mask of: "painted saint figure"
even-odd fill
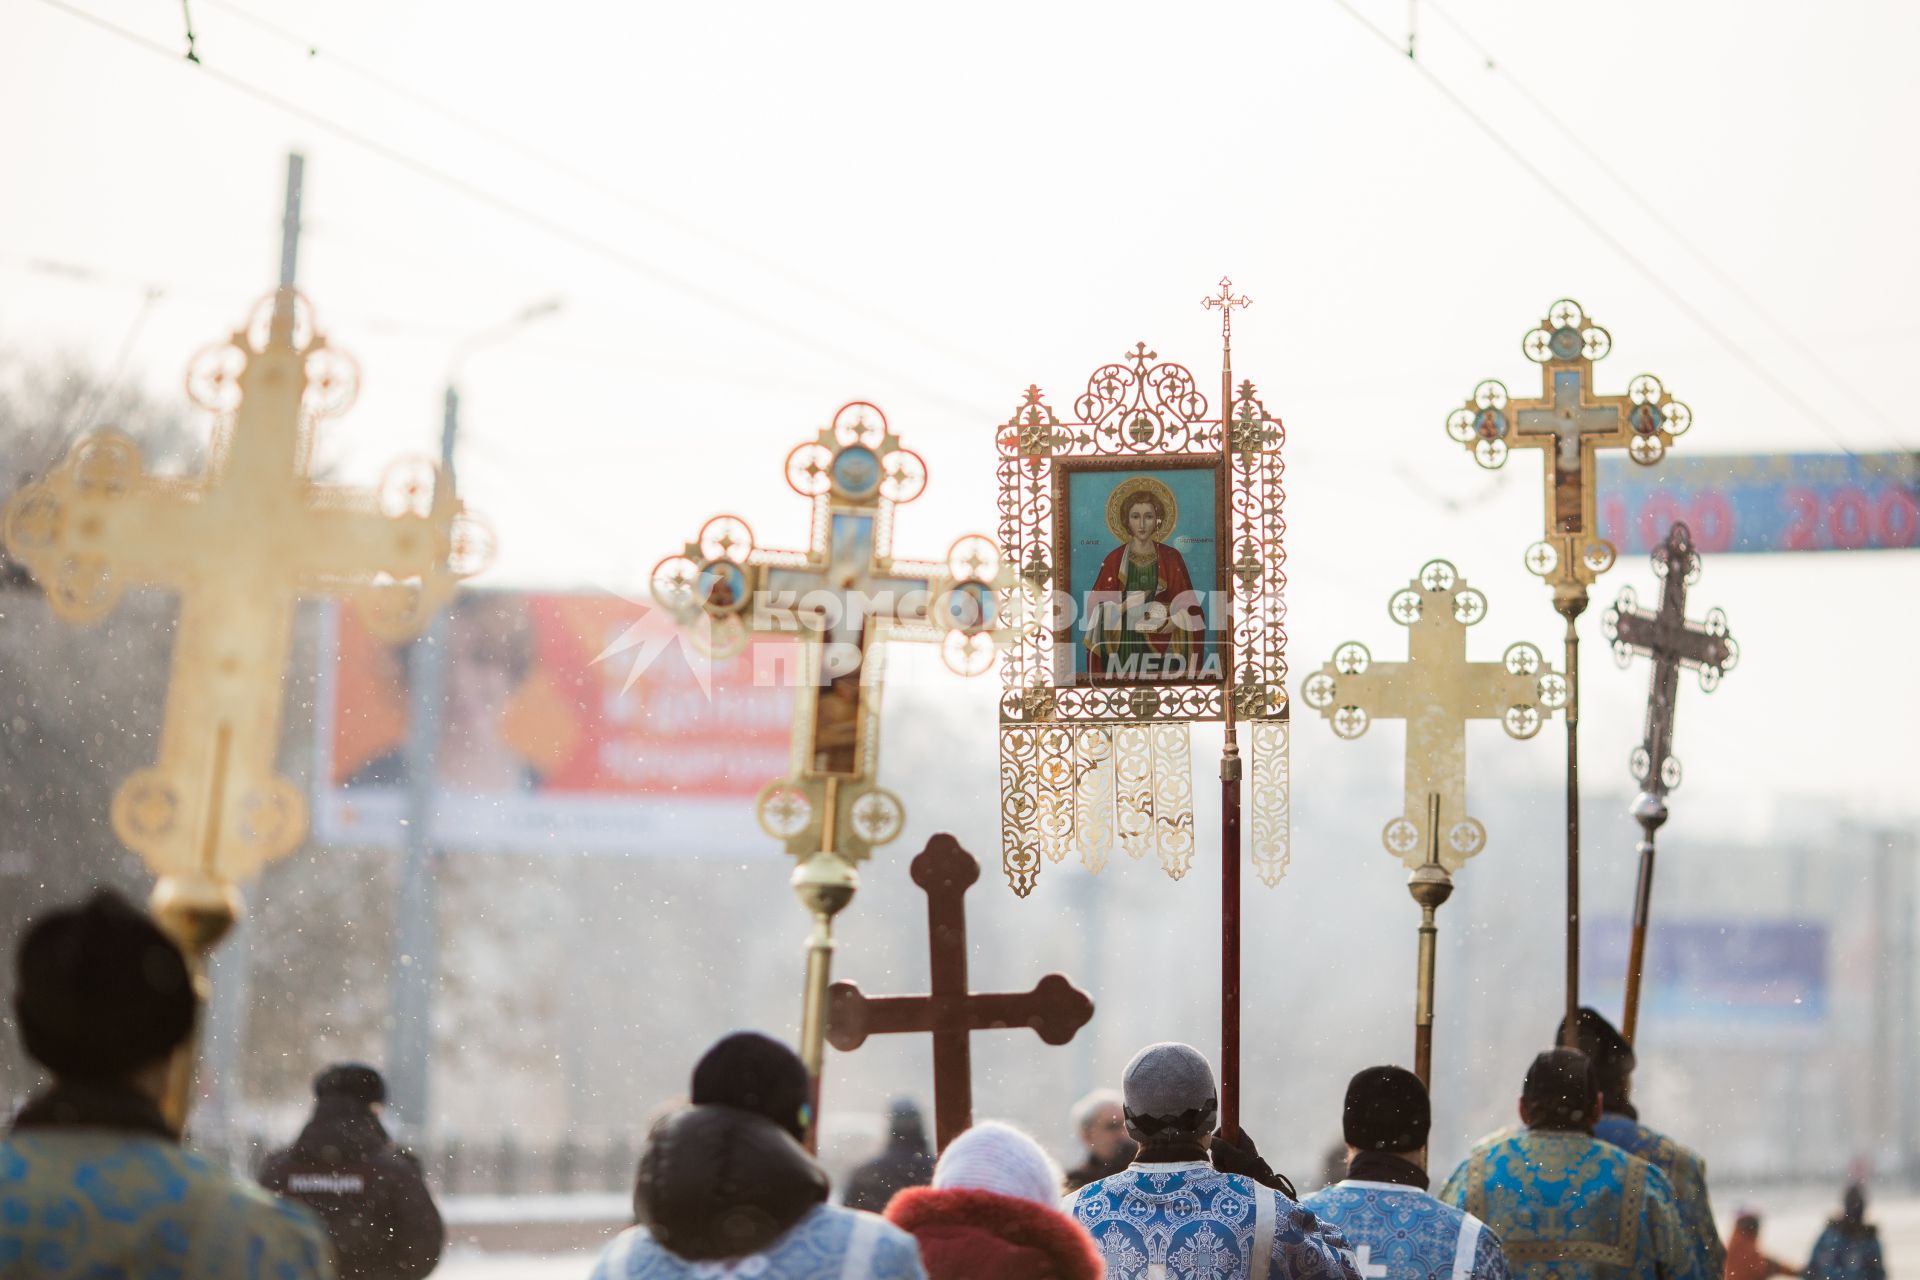
[[[1107,503],[1107,524],[1122,543],[1105,557],[1089,596],[1084,644],[1088,657],[1088,668],[1096,680],[1195,678],[1201,674],[1197,653],[1205,622],[1184,557],[1165,541],[1177,523],[1177,507],[1171,489],[1160,481],[1143,475],[1117,485]]]

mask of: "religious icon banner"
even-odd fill
[[[1176,880],[1192,866],[1193,832],[1189,724],[1230,719],[1254,725],[1253,865],[1266,883],[1277,883],[1287,864],[1287,825],[1282,423],[1265,410],[1251,382],[1241,382],[1216,412],[1190,371],[1139,344],[1122,359],[1096,368],[1064,420],[1035,385],[997,435],[1001,556],[1018,578],[1001,596],[1001,623],[1010,637],[1002,663],[1001,750],[1003,868],[1016,894],[1031,893],[1043,864],[1073,857],[1097,873],[1116,847],[1131,858],[1153,857]]]

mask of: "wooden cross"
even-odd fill
[[[1643,833],[1638,845],[1639,865],[1621,1033],[1631,1042],[1636,1033],[1656,855],[1656,833],[1669,816],[1664,798],[1681,783],[1682,770],[1672,746],[1679,671],[1684,667],[1697,670],[1702,688],[1710,692],[1738,660],[1738,647],[1729,632],[1724,612],[1712,608],[1702,624],[1689,623],[1684,612],[1688,587],[1699,575],[1701,563],[1686,524],[1676,521],[1664,542],[1651,554],[1652,566],[1664,585],[1657,610],[1640,610],[1633,590],[1624,588],[1601,622],[1622,667],[1637,653],[1651,657],[1654,663],[1643,740],[1630,757],[1630,769],[1643,788],[1631,810]]]
[[[831,426],[790,453],[785,469],[790,486],[815,503],[812,546],[804,552],[757,548],[748,523],[734,516],[719,516],[654,572],[654,595],[713,650],[738,650],[755,634],[799,636],[805,671],[798,684],[792,776],[769,783],[756,804],[762,826],[802,859],[822,852],[855,863],[900,834],[905,811],[896,796],[874,785],[882,678],[880,647],[889,638],[939,642],[950,664],[964,671],[985,669],[993,655],[994,588],[999,576],[998,550],[985,537],[962,538],[941,562],[896,561],[890,552],[894,508],[918,497],[926,485],[925,463],[901,445],[876,406],[856,401],[839,409]]]
[[[1554,303],[1545,319],[1522,343],[1528,356],[1542,365],[1543,389],[1540,399],[1510,400],[1505,385],[1488,379],[1448,419],[1448,433],[1471,450],[1482,467],[1502,467],[1511,449],[1540,449],[1545,457],[1545,533],[1525,554],[1528,567],[1555,587],[1557,596],[1585,598],[1586,588],[1614,562],[1614,548],[1599,535],[1596,517],[1597,452],[1604,448],[1626,448],[1635,462],[1651,466],[1691,424],[1691,411],[1666,393],[1657,377],[1644,373],[1630,380],[1626,394],[1603,396],[1593,390],[1592,364],[1611,350],[1610,334],[1587,318],[1578,303],[1564,299]]]
[[[1406,720],[1404,813],[1385,824],[1383,845],[1413,870],[1428,861],[1430,846],[1438,836],[1438,863],[1451,873],[1484,847],[1485,829],[1466,809],[1466,721],[1497,718],[1510,735],[1524,739],[1537,733],[1545,718],[1566,704],[1566,682],[1530,643],[1514,643],[1499,662],[1468,662],[1465,633],[1487,615],[1487,601],[1445,560],[1434,560],[1388,602],[1390,617],[1410,631],[1408,661],[1374,663],[1364,645],[1350,641],[1303,684],[1302,695],[1343,738],[1358,738],[1377,717]],[[1434,832],[1430,806],[1437,796],[1442,831]]]
[[[378,493],[319,485],[309,478],[313,427],[324,417],[344,411],[354,393],[354,367],[316,331],[304,303],[284,288],[226,343],[201,354],[190,369],[188,388],[197,403],[218,415],[205,473],[185,478],[148,475],[133,440],[109,431],[84,437],[45,479],[18,492],[6,507],[5,534],[9,547],[42,584],[57,617],[84,624],[104,618],[127,586],[171,587],[180,599],[157,761],[126,779],[113,798],[112,823],[119,838],[166,881],[232,885],[296,846],[307,828],[301,789],[276,769],[293,609],[300,597],[354,593],[374,630],[396,640],[413,631],[450,597],[457,578],[477,568],[484,536],[430,464],[406,465]]]
[[[1048,974],[1025,994],[979,994],[970,992],[964,894],[979,879],[979,863],[948,834],[936,834],[910,865],[911,876],[927,895],[932,992],[923,995],[868,997],[850,982],[834,982],[829,995],[828,1040],[838,1051],[853,1051],[875,1034],[931,1033],[933,1037],[934,1083],[937,1142],[942,1149],[972,1125],[970,1035],[977,1031],[1030,1026],[1047,1045],[1066,1045],[1094,1014],[1093,1002],[1062,974]]]
[[[1681,767],[1672,750],[1674,720],[1679,671],[1684,667],[1697,671],[1703,690],[1711,691],[1737,662],[1738,650],[1721,609],[1711,609],[1702,623],[1688,622],[1685,612],[1688,587],[1699,575],[1701,562],[1686,525],[1677,521],[1651,557],[1656,575],[1663,580],[1661,599],[1656,611],[1640,610],[1634,591],[1625,588],[1603,619],[1603,629],[1623,667],[1637,654],[1648,656],[1654,663],[1642,744],[1632,752],[1630,763],[1634,778],[1650,793],[1662,797],[1681,783]]]

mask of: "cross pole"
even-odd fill
[[[932,1033],[935,1113],[938,1146],[942,1149],[972,1125],[971,1033],[1029,1026],[1049,1045],[1065,1045],[1093,1017],[1092,999],[1057,972],[1043,977],[1030,992],[1018,994],[980,994],[970,991],[964,894],[979,878],[979,864],[950,834],[936,834],[910,865],[910,874],[927,896],[931,981],[928,995],[868,997],[852,982],[835,982],[829,990],[827,1039],[842,1053],[857,1049],[870,1035]]]
[[[1423,911],[1416,1006],[1416,1063],[1423,1082],[1428,1079],[1433,1015],[1435,911],[1452,894],[1451,875],[1485,846],[1486,831],[1466,807],[1466,724],[1473,719],[1497,719],[1510,736],[1524,740],[1537,734],[1545,719],[1568,703],[1567,683],[1530,643],[1513,643],[1499,662],[1470,662],[1466,656],[1466,630],[1486,618],[1488,602],[1448,561],[1435,559],[1389,599],[1388,616],[1409,631],[1407,662],[1374,662],[1364,644],[1348,642],[1302,685],[1302,696],[1344,739],[1360,738],[1376,718],[1406,720],[1403,813],[1388,821],[1382,833],[1383,846],[1410,869],[1409,891]]]
[[[796,636],[802,656],[793,738],[793,773],[764,786],[755,804],[761,826],[799,860],[791,885],[811,918],[801,1025],[801,1055],[818,1090],[823,1066],[834,919],[851,901],[859,886],[857,865],[903,830],[906,813],[898,797],[876,785],[883,644],[891,639],[939,642],[948,665],[965,675],[984,671],[995,656],[995,591],[1000,579],[998,550],[983,536],[962,537],[940,562],[896,561],[890,549],[895,508],[925,491],[925,462],[901,444],[877,406],[857,400],[839,408],[831,425],[787,455],[788,486],[813,501],[812,545],[804,552],[757,548],[747,522],[729,514],[707,521],[698,538],[655,568],[652,594],[715,655],[740,652],[755,635]]]
[[[1589,586],[1614,563],[1615,549],[1599,534],[1597,518],[1597,459],[1599,450],[1625,448],[1636,463],[1652,466],[1691,424],[1691,410],[1667,393],[1657,377],[1643,373],[1630,380],[1626,394],[1602,396],[1593,390],[1592,365],[1611,351],[1611,335],[1588,318],[1578,302],[1561,298],[1522,342],[1526,355],[1542,366],[1543,389],[1539,399],[1511,400],[1503,382],[1485,379],[1447,421],[1448,435],[1468,448],[1483,468],[1502,467],[1511,449],[1539,449],[1544,455],[1544,536],[1526,549],[1525,564],[1552,587],[1554,606],[1565,622],[1566,709],[1566,1037],[1573,1038],[1579,1004],[1580,906],[1580,832],[1578,750],[1578,618],[1587,607]]]
[[[128,586],[170,588],[179,598],[168,689],[157,760],[122,782],[111,803],[114,832],[157,876],[152,910],[189,953],[199,994],[206,995],[204,958],[235,923],[242,903],[235,885],[296,846],[306,832],[306,806],[299,786],[276,770],[294,606],[302,596],[353,594],[374,631],[398,640],[418,628],[484,558],[483,536],[430,464],[402,465],[379,493],[323,486],[308,478],[313,428],[321,418],[344,411],[353,398],[353,365],[326,343],[291,288],[282,287],[231,339],[196,358],[187,389],[217,419],[206,473],[173,479],[145,474],[136,443],[113,431],[88,435],[47,478],[14,494],[4,517],[6,542],[44,587],[55,615],[77,624],[102,620]],[[184,1126],[194,1053],[192,1045],[176,1063],[166,1107],[171,1123]]]
[[[1241,785],[1243,774],[1235,717],[1235,669],[1231,593],[1225,594],[1226,622],[1221,634],[1225,687],[1223,693],[1224,747],[1220,765],[1222,822],[1221,987],[1221,1131],[1237,1140],[1239,1133],[1241,1010],[1242,903],[1241,868]],[[1220,310],[1222,330],[1221,417],[1229,418],[1234,404],[1231,359],[1231,323],[1233,311],[1252,306],[1250,297],[1233,294],[1230,277],[1222,276],[1216,294],[1202,299],[1203,308]]]
[[[1661,601],[1654,611],[1639,610],[1634,592],[1625,588],[1603,618],[1603,630],[1623,668],[1638,653],[1654,660],[1642,743],[1630,756],[1630,770],[1643,787],[1630,810],[1643,831],[1637,847],[1639,865],[1621,1034],[1631,1043],[1637,1027],[1655,862],[1655,834],[1668,818],[1666,795],[1681,783],[1681,766],[1672,749],[1679,671],[1684,667],[1697,671],[1703,691],[1711,692],[1738,660],[1738,647],[1729,632],[1725,615],[1716,607],[1698,624],[1688,621],[1685,611],[1688,589],[1701,572],[1701,559],[1685,524],[1677,521],[1649,559],[1662,583]]]

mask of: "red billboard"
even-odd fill
[[[789,773],[793,688],[764,674],[788,668],[766,651],[791,642],[766,640],[735,657],[710,662],[692,653],[664,611],[612,595],[472,591],[459,596],[450,616],[431,820],[436,843],[448,851],[750,853],[770,847],[753,820],[753,799],[764,783]],[[397,845],[409,802],[408,740],[415,645],[390,645],[367,632],[352,608],[329,607],[323,618],[314,829],[320,839],[346,843]]]

